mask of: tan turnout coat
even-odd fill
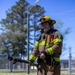
[[[52,29],[54,30],[51,31],[47,34],[43,33],[41,36],[41,38],[36,42],[38,42],[38,46],[35,42],[34,48],[32,52],[32,56],[33,55],[37,57],[38,57],[38,54],[44,51],[46,51],[46,52],[49,56],[50,54],[47,49],[50,48],[52,48],[53,52],[52,56],[53,54],[53,57],[57,57],[60,58],[60,55],[62,51],[62,37],[59,31],[57,30]],[[60,75],[60,62],[59,60],[58,64],[54,64],[49,66],[50,65],[47,65],[45,61],[43,62],[39,65],[38,66],[38,75]],[[58,39],[57,38],[61,39],[61,41],[55,40],[56,42],[53,44],[54,39]],[[39,42],[41,42],[44,41],[46,42],[43,44]],[[50,60],[53,62],[52,60],[54,59]],[[46,45],[49,44],[51,45]]]

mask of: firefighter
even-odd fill
[[[39,40],[36,41],[32,52],[30,56],[30,59],[28,59],[32,62],[34,62],[37,58],[38,66],[38,75],[60,75],[60,56],[62,52],[62,47],[63,37],[59,31],[55,29],[54,30],[54,25],[56,22],[57,21],[53,20],[48,16],[42,16],[44,17],[40,18],[40,22],[43,29],[42,28],[42,33],[39,39]]]

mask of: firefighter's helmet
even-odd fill
[[[56,22],[56,21],[51,19],[49,16],[44,16],[41,18],[40,19],[41,24],[45,22],[50,22],[48,23],[55,24]]]

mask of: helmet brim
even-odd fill
[[[51,22],[45,21],[45,22],[41,22],[41,25],[46,22],[50,23],[53,25],[57,22],[54,20],[49,21]]]
[[[57,22],[55,20],[51,20],[53,25],[54,24]]]

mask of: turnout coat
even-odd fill
[[[41,75],[60,75],[60,57],[62,50],[62,42],[63,38],[59,31],[54,29],[52,29],[52,31],[51,29],[49,33],[42,33],[39,39],[39,40],[36,41],[34,47],[34,48],[31,55],[30,54],[30,59],[31,61],[35,61],[37,57],[38,59],[37,63],[38,61],[38,73],[36,74]],[[45,52],[47,56],[46,57],[46,58],[42,60],[42,59],[39,58],[39,55],[43,52]]]

